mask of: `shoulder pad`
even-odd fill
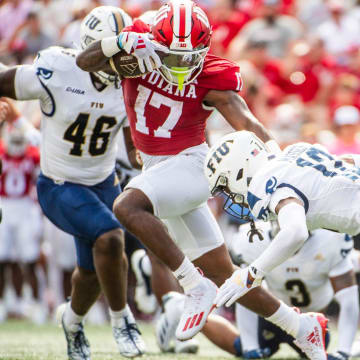
[[[200,86],[211,89],[216,90],[220,90],[225,91],[227,90],[240,91],[242,87],[242,81],[240,71],[240,69],[238,65],[228,60],[209,54],[208,54],[205,59],[203,67],[202,72],[197,79]],[[219,83],[219,76],[221,76],[221,80]]]
[[[340,261],[341,259],[346,257],[350,253],[353,248],[353,241],[352,237],[346,234],[343,234],[323,229],[318,229],[313,232],[314,235],[316,235],[317,239],[320,243],[322,248],[327,251],[328,256],[338,260],[334,262]]]
[[[44,80],[48,80],[52,76],[52,72],[56,70],[62,71],[66,71],[72,68],[75,64],[76,56],[79,50],[71,49],[67,49],[57,46],[53,46],[39,52],[33,64],[38,68],[38,73]]]

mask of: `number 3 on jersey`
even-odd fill
[[[103,155],[106,151],[109,140],[110,135],[110,131],[104,131],[104,126],[107,126],[106,130],[109,130],[116,125],[116,120],[114,117],[101,116],[97,120],[90,138],[89,146],[88,150],[91,156]],[[76,156],[82,156],[83,151],[82,148],[86,141],[85,131],[89,120],[90,114],[80,113],[75,121],[68,127],[63,136],[64,140],[70,141],[74,144],[70,151],[70,154]]]
[[[171,130],[173,130],[178,122],[182,114],[183,102],[174,100],[170,98],[166,97],[147,88],[141,85],[138,85],[138,95],[136,99],[135,106],[134,108],[137,115],[136,130],[144,134],[149,135],[149,127],[146,126],[145,107],[147,102],[150,97],[149,105],[154,107],[158,109],[163,105],[171,109],[166,121],[153,132],[155,137],[171,138]]]

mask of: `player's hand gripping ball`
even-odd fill
[[[162,65],[162,58],[166,56],[169,52],[168,48],[154,41],[152,34],[140,34],[132,32],[127,32],[122,34],[121,41],[123,47],[126,53],[120,52],[113,56],[110,60],[110,65],[120,76],[128,78],[139,77],[158,68]]]
[[[134,55],[130,54],[125,54],[120,52],[112,57],[110,60],[111,67],[122,77],[127,78],[134,78],[142,76],[147,73],[151,72],[152,70],[149,71],[146,66],[145,73],[141,72],[138,62],[138,60]],[[156,51],[160,58],[168,55],[160,51]],[[154,62],[150,60],[154,69],[158,68]]]

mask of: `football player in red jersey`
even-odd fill
[[[162,60],[162,64],[157,70],[138,78],[123,80],[124,97],[135,146],[140,152],[143,163],[143,173],[132,180],[114,203],[114,212],[122,224],[137,237],[162,261],[172,270],[186,294],[185,308],[176,331],[177,338],[183,340],[191,338],[204,326],[206,319],[212,308],[217,289],[213,282],[219,286],[232,274],[234,270],[220,230],[206,203],[209,196],[209,191],[202,169],[203,164],[208,148],[205,142],[205,122],[215,107],[235,130],[246,129],[253,131],[276,152],[280,150],[261,123],[251,114],[245,102],[238,94],[241,88],[241,78],[238,66],[224,59],[207,54],[210,42],[211,28],[205,13],[191,0],[173,0],[159,8],[151,29],[139,21],[116,37],[108,38],[95,42],[77,56],[77,64],[85,71],[97,71],[108,66],[109,58],[124,48],[129,48],[128,39],[134,38],[133,32],[151,32],[156,44],[160,43],[170,50]],[[276,324],[295,337],[311,359],[326,359],[322,336],[326,321],[322,316],[300,315],[270,295],[259,285],[239,299],[240,303]],[[310,342],[307,338],[312,332],[317,334],[317,342]],[[154,52],[150,41],[145,45],[149,50],[149,58]],[[207,278],[201,276],[195,266],[203,270]],[[132,36],[126,35],[125,31],[130,31]],[[225,148],[218,150],[227,153]]]
[[[18,266],[21,262],[24,266],[24,272],[31,288],[34,301],[30,316],[36,323],[43,323],[46,319],[45,306],[41,303],[36,272],[36,264],[40,254],[40,240],[42,228],[42,219],[39,207],[33,198],[34,183],[39,171],[40,154],[38,148],[29,145],[22,131],[14,128],[5,132],[4,142],[0,144],[0,156],[3,165],[3,169],[0,179],[0,194],[2,199],[4,215],[0,229],[0,319],[3,307],[1,303],[5,282],[5,268],[8,267],[12,269],[14,286],[17,297],[21,298],[22,288],[22,274]],[[19,301],[17,305],[19,314],[23,312]]]

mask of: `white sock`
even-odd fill
[[[270,316],[265,319],[269,321],[278,326],[283,330],[295,338],[298,335],[300,322],[300,315],[290,307],[285,304],[281,301],[280,306],[276,312]]]
[[[123,317],[129,315],[129,312],[131,315],[131,312],[128,306],[128,304],[126,304],[126,305],[123,309],[118,311],[113,311],[110,307],[109,309],[109,313],[111,321],[111,325],[114,327],[118,327],[122,326],[123,322]]]
[[[141,259],[140,266],[142,270],[146,275],[150,277],[152,274],[152,268],[151,263],[148,256],[146,255]]]
[[[178,269],[173,272],[174,275],[177,279],[184,290],[186,292],[191,289],[198,285],[202,279],[202,277],[198,271],[195,267],[186,256]]]
[[[73,310],[71,306],[71,302],[67,302],[64,314],[64,324],[66,328],[70,331],[74,332],[78,330],[80,324],[84,317],[84,315],[77,315]]]

